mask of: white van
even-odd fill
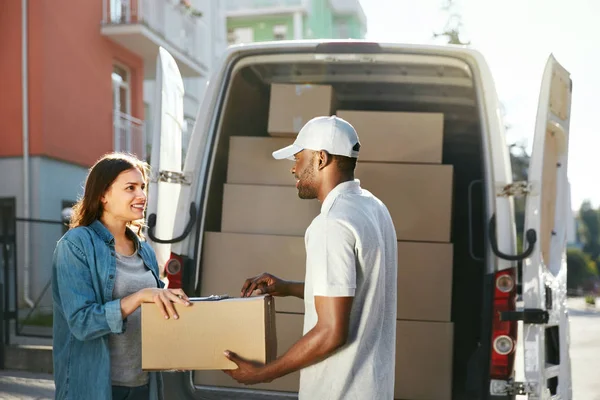
[[[509,154],[497,94],[489,68],[479,51],[461,47],[390,44],[359,41],[293,41],[236,46],[229,49],[209,84],[194,127],[183,168],[181,157],[181,139],[183,86],[174,60],[162,48],[158,60],[157,104],[163,106],[156,121],[151,160],[157,184],[150,184],[148,232],[171,287],[183,287],[188,294],[197,296],[218,294],[219,288],[202,283],[217,273],[240,289],[246,276],[239,276],[235,265],[215,272],[206,260],[205,247],[209,233],[220,232],[231,139],[238,136],[266,138],[271,84],[330,85],[335,91],[338,109],[355,110],[442,113],[444,130],[442,164],[453,166],[453,188],[451,228],[453,251],[450,312],[451,346],[449,357],[437,352],[435,339],[420,359],[402,361],[415,367],[395,374],[411,379],[411,393],[399,391],[404,399],[513,399],[522,394],[532,399],[571,399],[568,317],[566,307],[566,226],[568,195],[567,164],[572,83],[569,74],[551,55],[543,75],[528,182],[513,182]],[[226,375],[194,371],[166,374],[166,392],[171,399],[294,399],[293,382],[245,387],[223,380]],[[513,196],[526,196],[526,215],[523,250],[517,249]],[[413,376],[423,362],[430,370],[425,376]],[[447,377],[436,372],[442,363],[449,363]],[[263,269],[252,257],[244,262],[255,270]],[[516,309],[517,296],[522,296],[523,309]],[[212,259],[228,258],[224,254],[211,254]],[[278,337],[289,334],[278,326]],[[285,345],[294,341],[283,337],[279,341]],[[277,313],[282,318],[295,313]],[[399,282],[400,293],[405,282]],[[239,289],[228,294],[239,295]]]

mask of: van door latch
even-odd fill
[[[491,380],[490,387],[490,394],[495,396],[504,395],[521,395],[536,394],[537,385],[535,383],[521,382],[516,382],[511,380],[507,381],[499,380]]]
[[[547,311],[540,309],[520,309],[515,311],[510,311],[500,312],[500,321],[523,321],[523,323],[532,324],[544,324],[548,323],[549,319],[549,314]]]
[[[517,182],[513,182],[509,184],[501,185],[496,185],[496,196],[499,197],[511,197],[511,196],[516,198],[520,197],[524,197],[532,192],[532,184],[527,181],[519,181]]]

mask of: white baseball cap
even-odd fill
[[[329,154],[344,156],[354,158],[358,158],[358,154],[360,147],[359,139],[356,131],[350,123],[336,116],[324,116],[314,118],[307,122],[298,134],[293,144],[272,153],[275,159],[289,159],[294,160],[294,155],[305,149],[316,151],[326,150]]]

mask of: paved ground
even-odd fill
[[[0,372],[0,399],[5,400],[47,400],[54,399],[54,394],[55,390],[52,375],[46,374],[35,374],[26,372],[5,370]]]
[[[578,301],[570,302],[570,322],[571,348],[570,352],[572,364],[573,398],[576,400],[600,400],[600,380],[599,376],[600,370],[600,298],[595,309],[586,308],[582,299],[573,299]]]
[[[600,357],[600,304],[594,309],[585,306],[583,299],[569,299],[569,306],[570,317],[572,375],[573,383],[573,400],[600,400],[600,381],[599,377]],[[51,375],[12,371],[0,371],[0,400],[42,400],[54,398],[54,384]]]

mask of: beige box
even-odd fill
[[[240,388],[256,390],[265,390],[295,392],[299,391],[299,372],[293,373],[269,383],[254,385],[249,387],[238,383],[230,377],[222,372],[218,371],[196,371],[193,377],[195,385],[214,386],[232,388]],[[277,313],[277,340],[278,356],[282,355],[296,342],[303,336],[303,315],[281,314]]]
[[[398,287],[397,296],[398,300],[397,319],[402,320],[434,321],[447,322],[451,320],[452,285],[453,267],[453,245],[449,243],[434,243],[398,242]]]
[[[433,322],[397,321],[396,348],[395,390],[394,395],[395,399],[414,400],[450,400],[452,396],[453,331],[453,323]]]
[[[217,232],[205,232],[203,243],[202,260],[201,295],[220,294],[227,294],[231,296],[240,296],[241,289],[246,279],[267,272],[286,280],[297,281],[305,281],[305,263],[306,257],[304,239],[301,237],[227,233]],[[276,311],[304,313],[304,300],[292,297],[277,297],[275,301]]]
[[[332,115],[335,96],[332,87],[328,85],[304,85],[282,84],[272,84],[271,89],[269,114],[268,125],[268,133],[273,136],[280,136],[295,137],[302,127],[311,119],[318,116],[328,116]]]
[[[296,187],[282,186],[265,186],[225,184],[224,190],[221,232],[296,236],[303,236],[306,230],[312,221],[320,212],[320,203],[316,200],[303,200],[299,198]]]
[[[230,350],[249,360],[264,363],[271,361],[277,354],[277,342],[274,299],[268,296],[259,296],[250,298],[240,298],[216,301],[194,301],[191,306],[175,305],[179,319],[165,319],[154,303],[142,303],[141,314],[142,370],[216,370],[235,369],[236,365],[224,356],[224,350]],[[171,343],[167,352],[165,348],[165,343]]]
[[[450,242],[453,189],[453,167],[449,165],[434,165],[367,163],[358,162],[355,175],[361,182],[361,186],[371,192],[387,206],[395,225],[398,240],[403,241],[436,242]]]
[[[336,115],[352,124],[358,133],[361,144],[359,159],[365,161],[423,163],[441,163],[442,159],[444,118],[442,113],[391,112],[357,111],[339,110]]]
[[[227,177],[227,183],[242,184],[281,185],[295,186],[295,179],[291,172],[294,162],[287,160],[277,160],[273,158],[272,153],[293,143],[293,139],[289,138],[259,137],[252,137],[234,136],[230,138]]]

